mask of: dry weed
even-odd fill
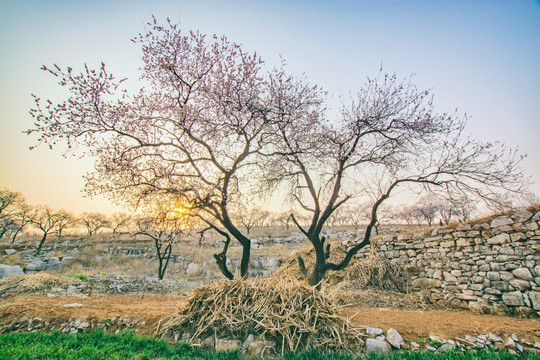
[[[362,330],[351,327],[348,321],[336,314],[338,307],[333,299],[309,287],[294,281],[285,281],[273,279],[265,279],[261,281],[227,280],[215,282],[211,285],[196,289],[186,304],[180,308],[178,314],[168,320],[161,332],[162,336],[171,336],[177,333],[191,334],[190,342],[194,342],[217,336],[241,340],[247,338],[249,334],[275,342],[282,353],[286,351],[293,351],[314,348],[324,350],[357,350],[364,344],[361,338]]]
[[[40,273],[36,274],[26,275],[11,277],[0,280],[0,297],[16,296],[26,294],[45,294],[54,288],[61,288],[65,289],[70,285],[79,285],[83,282],[76,278],[61,276],[56,276],[44,273]]]

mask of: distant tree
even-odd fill
[[[116,212],[118,213],[115,213],[109,217],[109,225],[113,232],[113,237],[115,237],[120,233],[122,229],[126,229],[128,227],[131,220],[131,216],[127,214],[120,212]]]
[[[287,230],[289,230],[292,220],[290,214],[287,212],[282,212],[280,213],[275,213],[272,218],[274,222],[280,226],[285,226]]]
[[[258,226],[263,226],[264,222],[269,216],[269,212],[264,210],[259,207],[247,208],[241,204],[233,215],[237,222],[245,227],[247,234],[249,235],[252,228]]]
[[[45,205],[46,206],[38,206],[34,211],[30,219],[30,223],[37,229],[41,231],[43,235],[36,250],[35,255],[39,255],[49,233],[53,232],[57,227],[61,219],[56,212],[49,207]]]
[[[18,236],[30,222],[33,210],[33,207],[24,202],[20,202],[15,205],[17,206],[13,215],[15,218],[15,222],[14,222],[11,236],[12,238],[11,243],[13,244]]]
[[[152,206],[147,206],[145,211],[146,215],[138,217],[134,221],[137,227],[137,231],[132,235],[143,235],[149,237],[154,243],[158,260],[158,279],[163,280],[166,271],[171,257],[173,245],[179,241],[186,228],[186,218],[185,213],[178,209],[176,204],[168,203],[164,203],[162,197],[159,201],[153,202]]]
[[[4,237],[7,234],[14,231],[17,227],[17,215],[18,211],[25,202],[24,196],[21,193],[12,191],[6,188],[0,190],[0,238]]]
[[[109,222],[106,216],[100,213],[92,213],[84,212],[79,217],[79,223],[85,227],[89,236],[91,237],[97,233],[101,229],[109,227]]]
[[[57,211],[55,215],[58,219],[57,224],[57,233],[59,238],[61,238],[64,230],[71,225],[74,225],[76,222],[76,218],[71,212],[62,209]]]

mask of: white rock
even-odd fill
[[[17,251],[14,249],[6,249],[5,251],[6,255],[11,255],[15,253]]]
[[[390,344],[385,341],[383,341],[375,339],[368,338],[367,340],[366,338],[366,352],[368,353],[373,352],[378,354],[389,355],[391,352],[391,348]]]
[[[391,328],[387,330],[386,335],[386,340],[394,347],[399,349],[404,342],[403,338],[402,337],[397,330]]]
[[[374,328],[368,327],[366,330],[366,334],[374,337],[382,334],[383,332],[383,330],[379,328]]]

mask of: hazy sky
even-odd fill
[[[203,33],[225,35],[232,41],[243,44],[246,50],[257,51],[270,66],[277,64],[281,56],[287,61],[289,70],[299,74],[305,73],[310,82],[321,85],[337,98],[355,92],[369,76],[376,75],[381,64],[386,72],[395,72],[402,78],[414,72],[416,85],[434,90],[436,108],[442,112],[457,109],[471,116],[468,130],[477,138],[488,141],[500,140],[529,154],[524,164],[535,183],[531,190],[540,195],[540,1],[469,1],[290,1],[163,1],[1,0],[0,6],[0,186],[23,192],[31,204],[47,204],[76,211],[112,211],[106,200],[82,198],[83,174],[93,167],[88,159],[77,160],[61,158],[60,152],[43,148],[31,151],[27,148],[35,143],[37,138],[24,135],[22,131],[33,125],[28,111],[33,105],[31,92],[43,98],[60,99],[55,78],[38,69],[43,65],[72,66],[77,71],[86,63],[95,68],[102,60],[118,78],[128,77],[136,85],[141,52],[129,39],[143,31],[152,14],[163,21],[167,16],[186,29],[199,30]]]

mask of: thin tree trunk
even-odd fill
[[[47,237],[47,232],[44,232],[44,234],[42,238],[36,251],[35,255],[40,255],[41,250],[44,243]]]

